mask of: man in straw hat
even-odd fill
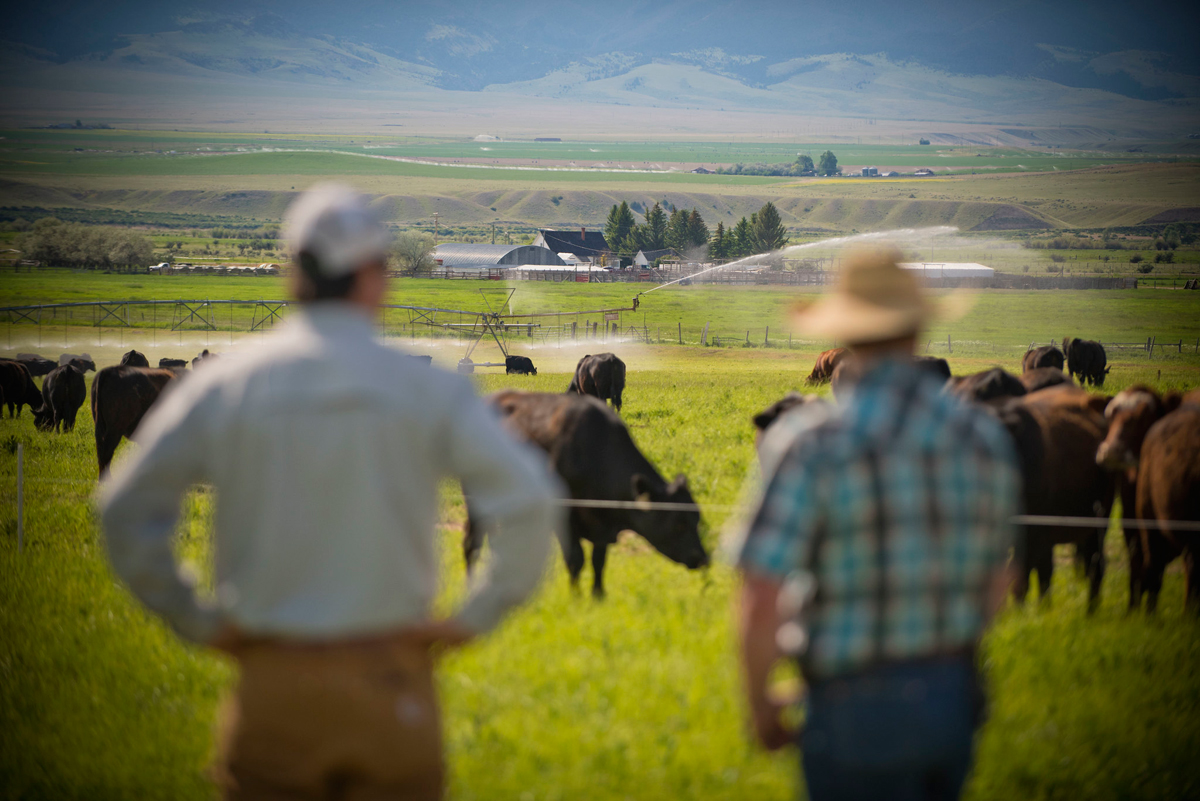
[[[510,439],[463,379],[426,366],[374,340],[373,329],[387,285],[385,266],[390,237],[361,196],[344,187],[326,184],[304,193],[288,212],[287,233],[294,255],[293,290],[301,309],[259,346],[230,358],[207,362],[163,399],[139,427],[139,449],[100,491],[112,565],[137,596],[187,640],[228,650],[242,668],[236,702],[226,711],[221,770],[231,798],[350,797],[435,799],[443,792],[443,760],[431,647],[461,644],[492,627],[533,590],[542,574],[556,517],[551,502],[558,489],[539,456]],[[464,605],[449,620],[430,620],[439,562],[434,536],[441,477],[459,478],[473,508],[493,528],[491,572],[481,574]],[[216,488],[214,599],[199,599],[172,560],[171,540],[183,493],[198,481]]]
[[[768,689],[768,674],[781,655],[797,657],[808,688],[804,730],[798,740],[811,799],[946,799],[958,797],[971,763],[973,733],[981,721],[982,707],[974,651],[987,620],[1003,601],[1009,581],[1006,565],[1015,534],[1010,519],[1018,510],[1019,477],[1014,449],[1004,429],[989,416],[942,393],[942,382],[912,363],[917,333],[940,309],[922,294],[914,275],[897,264],[898,254],[887,250],[858,252],[848,258],[833,294],[795,313],[795,323],[802,332],[843,343],[853,350],[859,376],[840,410],[815,409],[806,421],[806,406],[784,428],[792,433],[779,458],[767,466],[764,492],[740,550],[739,564],[744,580],[740,601],[742,655],[755,734],[771,750],[797,740],[781,719],[781,703]]]

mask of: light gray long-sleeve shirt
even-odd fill
[[[425,621],[436,590],[439,564],[434,537],[441,478],[459,478],[476,514],[490,530],[491,569],[480,572],[457,618],[473,631],[484,632],[534,590],[545,568],[551,532],[559,522],[552,500],[562,492],[540,453],[511,439],[464,378],[434,369],[376,341],[369,317],[345,303],[319,303],[299,313],[252,351],[208,362],[169,390],[137,429],[138,452],[117,467],[99,494],[111,563],[135,594],[186,638],[205,643],[226,622],[252,634],[328,639],[379,632]],[[198,600],[190,580],[176,568],[170,543],[185,491],[203,481],[215,487],[215,604]]]

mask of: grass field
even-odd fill
[[[571,595],[557,560],[537,597],[492,636],[444,660],[440,671],[451,772],[451,797],[461,799],[791,798],[797,780],[796,753],[765,756],[745,736],[730,613],[735,577],[723,563],[702,577],[669,563],[634,538],[619,546],[608,565],[609,600],[600,605]],[[13,798],[210,798],[213,793],[202,772],[209,755],[209,728],[218,699],[236,677],[232,663],[205,651],[182,645],[140,609],[110,575],[89,503],[95,473],[89,415],[71,435],[35,433],[28,411],[18,420],[0,420],[0,567],[0,780]],[[1181,616],[1182,580],[1176,568],[1169,572],[1158,619],[1125,616],[1124,545],[1110,532],[1111,565],[1098,615],[1084,617],[1084,586],[1069,569],[1058,570],[1051,608],[1007,609],[988,635],[982,661],[993,692],[992,717],[979,738],[979,762],[967,793],[970,799],[1185,798],[1200,792],[1195,716],[1200,700],[1200,627]],[[701,505],[736,504],[754,458],[749,416],[798,384],[811,363],[811,350],[652,347],[611,344],[631,365],[624,417],[637,441],[665,474],[686,473]],[[449,487],[442,516],[443,609],[451,608],[464,589],[458,543],[461,501]],[[577,352],[565,349],[539,358],[539,377],[477,376],[480,392],[508,386],[561,392]],[[187,502],[178,553],[206,570],[213,499],[199,491]],[[1162,368],[1165,383],[1200,383],[1193,360],[1162,359],[1133,372],[1113,371],[1114,386]],[[27,505],[24,551],[16,553],[14,446],[25,444]],[[1009,296],[1008,305],[992,310],[996,334],[1018,342],[1036,336],[1012,311],[1030,298]],[[680,293],[678,314],[696,320],[711,312],[715,292]],[[1048,293],[1061,307],[1053,325],[1088,314],[1079,293]],[[759,292],[729,292],[753,314],[777,307]],[[1128,317],[1141,326],[1170,322],[1162,307],[1149,306]],[[715,546],[727,516],[720,511],[705,513],[703,534]],[[438,287],[416,284],[396,289],[431,300],[439,297]],[[987,362],[987,356],[955,361],[957,367]],[[106,345],[100,364],[119,351]]]

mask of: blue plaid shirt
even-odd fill
[[[805,615],[810,643],[801,663],[810,678],[834,677],[881,662],[956,652],[974,645],[985,623],[984,605],[991,574],[1006,562],[1016,531],[1009,518],[1018,512],[1020,485],[1016,455],[1006,430],[989,415],[941,392],[941,382],[908,362],[885,361],[862,376],[840,414],[814,408],[807,424],[801,417],[789,424],[796,433],[776,464],[767,466],[765,491],[738,559],[742,569],[783,579],[795,571],[807,571],[816,578],[816,595]]]

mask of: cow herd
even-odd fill
[[[1063,350],[1050,346],[1031,349],[1023,357],[1020,377],[996,368],[969,375],[951,377],[946,360],[918,356],[918,364],[940,375],[947,391],[994,414],[1012,436],[1022,471],[1025,515],[1056,519],[1020,526],[1016,556],[1019,577],[1013,591],[1019,601],[1027,594],[1031,574],[1036,571],[1042,598],[1048,594],[1053,568],[1053,546],[1059,544],[1075,544],[1076,563],[1089,579],[1088,609],[1095,610],[1105,569],[1104,528],[1117,497],[1121,498],[1122,526],[1130,563],[1129,607],[1155,610],[1166,564],[1182,555],[1186,581],[1186,605],[1200,612],[1200,533],[1184,531],[1171,523],[1200,521],[1200,392],[1162,395],[1147,386],[1133,386],[1113,396],[1085,391],[1084,384],[1102,387],[1109,370],[1101,343],[1066,337]],[[847,350],[837,349],[819,354],[808,382],[832,381],[835,398],[840,398],[854,379],[855,365]],[[818,398],[791,393],[754,418],[761,431],[790,409]]]
[[[1036,571],[1042,599],[1048,597],[1055,544],[1074,544],[1077,564],[1089,580],[1089,609],[1095,610],[1105,567],[1103,523],[1080,527],[1078,518],[1106,521],[1117,497],[1121,499],[1124,535],[1129,555],[1129,606],[1155,610],[1166,564],[1183,555],[1188,607],[1200,609],[1200,533],[1179,530],[1173,521],[1200,521],[1200,392],[1162,395],[1145,386],[1133,386],[1111,397],[1086,391],[1075,379],[1101,388],[1108,371],[1103,347],[1095,341],[1064,339],[1064,351],[1052,346],[1031,349],[1024,357],[1020,377],[996,368],[965,376],[952,376],[946,359],[918,356],[918,365],[944,383],[944,391],[989,411],[1010,432],[1021,466],[1025,514],[1058,519],[1020,527],[1016,557],[1019,577],[1013,592],[1022,601]],[[710,563],[699,534],[699,515],[684,475],[667,481],[637,447],[620,416],[627,367],[617,355],[605,353],[580,358],[565,394],[502,391],[487,398],[510,432],[541,449],[575,501],[560,541],[572,584],[577,585],[585,560],[582,541],[590,541],[594,596],[604,596],[603,574],[608,548],[625,529],[637,533],[662,554],[692,570]],[[153,369],[144,354],[132,349],[116,365],[99,369],[92,382],[91,405],[99,470],[105,472],[122,437],[130,437],[165,387],[187,370],[186,360],[165,358]],[[17,359],[0,359],[0,408],[7,406],[11,418],[29,405],[40,430],[71,431],[86,396],[84,374],[97,368],[88,355],[63,354],[58,364],[35,354],[19,354]],[[821,352],[807,381],[811,384],[829,381],[838,402],[851,390],[858,373],[854,358],[845,348]],[[760,433],[797,407],[826,400],[793,391],[752,418]],[[477,563],[485,532],[474,522],[469,501],[462,549],[469,570]],[[537,374],[527,358],[517,356],[509,372]],[[205,351],[192,360],[192,367],[215,355]],[[41,390],[32,380],[43,375]]]

